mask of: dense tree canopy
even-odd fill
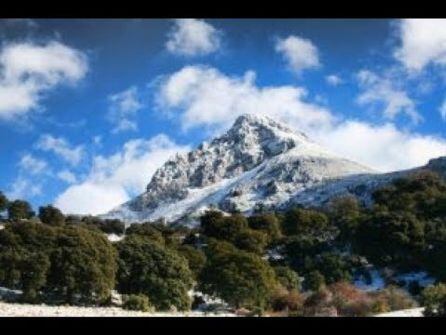
[[[190,299],[187,292],[192,288],[193,280],[193,275],[188,266],[188,261],[174,250],[166,247],[144,236],[133,234],[127,237],[117,245],[119,254],[118,289],[121,293],[128,294],[145,294],[156,308],[160,310],[168,310],[173,306],[180,310],[186,310],[190,308]]]
[[[236,248],[228,242],[221,242],[211,239],[207,251],[208,260],[201,274],[199,288],[205,293],[222,298],[229,303],[237,307],[262,308],[266,307],[273,289],[278,285],[274,271],[267,262],[255,254],[243,251]]]
[[[116,252],[108,240],[101,234],[79,227],[52,227],[48,225],[26,222],[19,222],[6,225],[5,229],[0,231],[0,283],[7,287],[22,289],[24,299],[31,301],[38,300],[40,292],[53,296],[57,299],[70,303],[78,302],[102,302],[108,299],[115,283],[116,261]]]
[[[8,217],[10,220],[14,220],[29,219],[35,215],[30,204],[28,202],[21,200],[15,200],[11,202],[10,202],[7,209],[8,213]]]
[[[65,222],[65,217],[61,211],[55,207],[48,205],[49,206],[41,207],[39,209],[39,215],[38,215],[42,223],[44,223],[49,225],[60,226],[64,224]]]

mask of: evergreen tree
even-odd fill
[[[122,241],[117,244],[119,255],[118,289],[121,293],[128,294],[144,294],[149,297],[152,304],[159,310],[168,310],[173,306],[180,310],[189,310],[191,302],[187,292],[192,288],[193,280],[193,275],[188,266],[187,260],[175,251],[149,239],[145,238],[136,234],[133,234],[128,236]]]
[[[39,215],[38,215],[42,223],[55,226],[60,226],[64,225],[65,221],[65,217],[61,211],[55,207],[48,205],[49,206],[41,207],[39,209]]]
[[[278,285],[274,271],[267,262],[255,254],[239,250],[229,243],[210,240],[207,252],[208,260],[200,276],[199,285],[199,289],[204,293],[219,297],[231,305],[237,307],[258,308],[262,309],[266,307],[273,291]]]
[[[30,204],[27,202],[23,200],[17,200],[10,202],[8,205],[8,218],[11,220],[15,221],[23,219],[29,219],[35,215]]]

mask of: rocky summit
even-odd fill
[[[213,208],[228,212],[239,211],[247,214],[257,210],[284,209],[295,204],[312,205],[322,205],[335,196],[352,194],[367,202],[370,197],[370,191],[407,171],[381,174],[363,165],[335,155],[311,140],[305,134],[291,130],[284,125],[265,116],[247,114],[239,117],[227,132],[209,142],[202,143],[197,149],[185,154],[177,154],[156,171],[143,194],[102,216],[106,218],[118,218],[126,222],[137,222],[164,219],[170,222],[180,220],[184,223],[194,224],[198,216],[206,209]],[[432,161],[428,163],[438,169],[442,169],[445,161]]]

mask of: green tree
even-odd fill
[[[253,229],[262,231],[266,233],[270,242],[276,241],[280,239],[282,235],[280,227],[280,222],[276,215],[272,213],[261,214],[255,215],[248,217],[248,223],[250,228]]]
[[[312,291],[317,291],[321,289],[321,288],[325,286],[325,278],[319,271],[315,270],[310,272],[305,276],[305,280],[304,283],[306,288]]]
[[[6,196],[0,191],[0,213],[6,210],[8,206],[8,200]]]
[[[148,296],[152,304],[159,310],[167,310],[174,306],[180,310],[186,310],[190,308],[190,299],[187,292],[192,288],[193,282],[193,276],[188,266],[187,260],[175,251],[144,237],[134,234],[128,236],[122,241],[117,244],[119,255],[118,289],[121,293],[128,294],[144,294]]]
[[[331,231],[329,221],[325,214],[314,210],[298,208],[294,208],[286,212],[283,223],[283,228],[284,232],[288,235],[305,235],[320,236],[321,234],[325,234]]]
[[[422,292],[420,301],[421,305],[425,307],[424,314],[426,316],[441,316],[446,317],[446,284],[440,283],[435,285],[431,285],[425,288]]]
[[[214,240],[210,240],[207,251],[208,260],[200,276],[199,285],[199,289],[204,293],[219,297],[231,305],[237,308],[243,307],[252,308],[266,308],[271,294],[278,284],[276,280],[274,271],[267,262],[255,254],[239,250],[229,243]]]
[[[235,246],[240,249],[262,255],[264,252],[268,239],[266,234],[262,231],[258,231],[251,229],[244,229],[236,236],[234,242]]]
[[[182,245],[177,249],[180,255],[181,255],[187,259],[189,267],[193,274],[195,279],[197,279],[205,265],[206,261],[206,257],[204,253],[204,252],[189,245]]]
[[[301,280],[298,274],[290,268],[286,266],[275,266],[274,269],[278,281],[283,287],[289,291],[293,290],[300,291],[301,289]]]
[[[23,219],[29,219],[35,215],[30,204],[28,202],[21,200],[17,200],[10,202],[8,205],[8,218],[15,221]]]
[[[65,301],[74,304],[76,296],[80,296],[80,301],[90,303],[105,302],[110,298],[111,292],[115,285],[115,277],[117,270],[116,251],[104,235],[100,233],[80,227],[72,227],[60,228],[59,227],[55,242],[55,247],[51,255],[51,271],[48,277],[48,281],[47,285],[49,290],[58,295],[63,297]]]
[[[208,237],[234,242],[233,241],[244,231],[248,228],[248,224],[247,219],[243,216],[239,214],[234,214],[230,216],[222,216],[220,212],[209,211],[202,216],[201,221],[201,225],[202,233]]]
[[[60,226],[64,225],[65,221],[65,217],[61,211],[57,208],[50,205],[47,206],[39,208],[39,215],[38,215],[42,223],[55,226]]]

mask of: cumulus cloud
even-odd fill
[[[10,189],[7,193],[8,199],[28,199],[41,194],[42,192],[42,185],[38,182],[22,176],[15,179],[10,188]]]
[[[43,160],[35,157],[29,153],[22,156],[20,161],[19,162],[19,167],[26,172],[32,175],[37,175],[46,172],[48,168],[47,162]]]
[[[302,87],[290,86],[258,87],[255,83],[255,74],[249,71],[242,77],[228,76],[213,68],[198,66],[188,66],[164,78],[160,83],[158,97],[159,107],[168,115],[180,120],[185,130],[196,127],[205,127],[213,129],[227,129],[238,116],[244,113],[263,114],[285,123],[294,129],[306,132],[308,135],[333,151],[383,172],[423,165],[430,158],[446,155],[446,141],[443,137],[425,136],[400,130],[392,124],[377,125],[351,120],[341,120],[325,108],[308,101],[306,92]]]
[[[357,101],[359,105],[378,105],[380,109],[383,108],[382,111],[384,117],[392,121],[398,114],[406,114],[411,119],[413,123],[419,123],[422,119],[421,115],[417,112],[415,103],[403,89],[396,87],[392,79],[380,76],[373,72],[368,70],[361,70],[357,75],[357,77],[359,84],[362,89],[362,93],[358,96]]]
[[[73,184],[77,182],[77,179],[75,175],[71,171],[67,170],[62,170],[57,173],[57,177],[61,180],[69,184]]]
[[[333,86],[338,86],[343,83],[343,82],[342,78],[337,75],[333,74],[326,76],[325,79],[328,85]]]
[[[84,77],[88,69],[87,59],[84,54],[77,50],[55,41],[42,45],[29,42],[7,44],[0,50],[0,119],[11,120],[27,114],[31,111],[37,109],[45,93],[59,85],[64,84],[72,85],[76,83]]]
[[[67,140],[62,137],[55,137],[49,134],[43,134],[40,138],[36,145],[37,148],[41,150],[46,151],[52,152],[57,155],[64,160],[72,165],[80,163],[84,155],[84,148],[82,145],[76,146],[71,145]]]
[[[168,40],[166,43],[166,49],[173,54],[185,56],[200,56],[212,53],[219,49],[221,42],[221,32],[208,23],[203,20],[193,19],[178,19],[174,21],[174,26],[168,34]]]
[[[104,213],[129,200],[134,196],[143,192],[151,177],[157,169],[170,157],[179,152],[188,151],[189,147],[175,144],[165,135],[161,134],[147,140],[141,139],[131,140],[125,143],[122,150],[108,157],[100,156],[95,156],[90,172],[82,181],[69,187],[55,199],[55,205],[65,213],[84,214],[99,214]]]
[[[431,64],[443,66],[446,65],[446,19],[403,19],[398,22],[398,29],[400,44],[393,55],[410,71],[418,72],[424,69],[427,65]]]
[[[199,126],[220,130],[229,127],[236,117],[245,113],[262,113],[271,117],[292,122],[302,130],[306,130],[315,126],[324,127],[331,124],[333,117],[325,108],[306,102],[307,92],[304,88],[294,86],[258,87],[255,83],[255,72],[247,71],[243,77],[228,77],[214,68],[199,66],[187,66],[179,71],[164,79],[161,83],[157,102],[161,110],[179,119],[184,130]]]
[[[364,122],[352,120],[347,120],[332,127],[331,131],[322,133],[318,132],[314,134],[318,141],[340,155],[351,159],[373,168],[379,171],[386,172],[411,168],[423,165],[427,163],[429,159],[446,155],[446,139],[439,136],[422,135],[398,129],[395,125],[388,123],[381,125],[374,125]]]
[[[109,109],[107,117],[109,121],[115,125],[115,126],[112,132],[115,133],[131,130],[135,132],[138,128],[135,118],[136,114],[143,106],[139,99],[137,87],[133,86],[126,90],[109,96],[108,95]]]
[[[316,68],[320,66],[319,57],[319,53],[317,47],[308,39],[292,35],[286,38],[279,38],[276,42],[275,48],[276,52],[280,53],[287,63],[290,70],[296,73],[296,74],[300,74],[303,70],[307,69]]]

